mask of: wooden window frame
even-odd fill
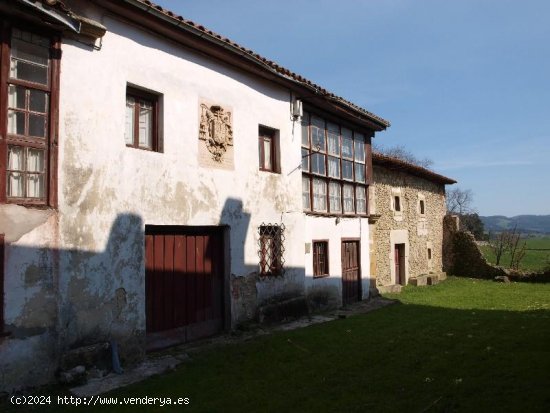
[[[278,130],[260,125],[259,128],[258,138],[259,156],[259,170],[261,171],[275,173],[280,174],[281,170],[279,160],[279,141],[278,137],[279,133]],[[270,144],[270,154],[271,168],[266,167],[264,147],[264,142],[268,140]]]
[[[59,34],[33,25],[26,22],[14,22],[0,21],[2,41],[0,47],[1,60],[0,71],[0,105],[2,109],[0,115],[0,158],[4,167],[0,168],[0,204],[16,204],[28,206],[57,208],[58,202],[57,188],[58,150],[59,96],[61,48],[61,38]],[[48,111],[46,115],[47,125],[45,131],[46,135],[43,139],[20,135],[8,135],[8,88],[10,84],[44,92],[48,94]],[[45,37],[50,38],[48,77],[48,85],[12,78],[10,76],[12,33],[13,28]],[[7,197],[7,163],[8,149],[10,145],[44,150],[44,197],[40,198],[20,197]]]
[[[310,187],[309,195],[310,195],[309,209],[305,209],[302,201],[302,206],[305,213],[310,215],[348,217],[365,217],[369,215],[369,193],[368,189],[372,178],[372,152],[371,143],[372,131],[358,130],[329,117],[319,115],[315,113],[305,112],[302,121],[302,133],[307,133],[307,140],[302,136],[301,148],[302,164],[304,157],[310,157],[317,153],[325,156],[325,174],[321,174],[312,172],[311,161],[308,160],[309,170],[302,170],[302,176],[309,179]],[[327,211],[315,211],[313,202],[314,196],[313,179],[321,179],[325,181],[327,189],[326,194],[326,199]],[[324,149],[317,151],[312,145],[312,138],[311,134],[312,120],[314,116],[324,121],[325,145]],[[330,154],[328,148],[328,126],[329,122],[339,127],[338,135],[339,155],[337,156]],[[330,183],[340,183],[341,193],[340,199],[341,205],[340,211],[331,211],[330,204]],[[344,157],[342,153],[342,128],[351,131],[352,141],[352,152],[350,157]],[[353,211],[348,212],[344,212],[344,184],[353,185]],[[356,135],[361,135],[364,140],[364,146],[365,158],[364,162],[355,161],[355,139]],[[365,187],[366,212],[362,213],[357,213],[357,198],[356,200],[357,187]],[[329,175],[329,156],[335,157],[339,158],[340,178],[334,178]],[[352,174],[352,179],[343,179],[343,161],[347,161],[351,162]],[[365,181],[361,182],[356,180],[355,172],[356,164],[363,165],[365,173]],[[306,155],[302,154],[302,151],[307,151]]]
[[[324,278],[330,276],[329,249],[329,240],[312,240],[312,246],[313,254],[312,252],[313,260],[313,278]],[[325,256],[324,263],[324,267],[322,270],[320,267],[321,265],[319,259],[319,254],[316,250],[316,245],[324,245],[324,252]]]
[[[130,85],[127,85],[126,92],[126,100],[130,97],[134,98],[136,102],[143,101],[150,103],[153,107],[152,142],[152,148],[139,146],[139,111],[135,109],[138,105],[134,106],[133,115],[134,126],[133,135],[133,144],[126,143],[126,147],[128,147],[153,152],[161,152],[160,121],[159,115],[160,109],[160,95],[154,93],[148,92]]]

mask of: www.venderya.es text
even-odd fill
[[[147,396],[141,397],[110,397],[98,396],[81,397],[73,396],[12,396],[9,401],[14,405],[50,405],[54,404],[61,405],[84,406],[119,405],[147,405],[165,407],[163,406],[184,405],[189,405],[191,401],[189,397],[151,397]]]

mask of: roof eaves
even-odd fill
[[[207,40],[213,42],[242,57],[260,66],[274,74],[298,85],[307,88],[315,94],[335,103],[343,106],[364,116],[384,129],[390,126],[390,122],[343,98],[336,95],[307,79],[250,50],[192,21],[177,15],[148,0],[122,0],[127,3],[153,14],[167,22]]]
[[[404,171],[431,181],[443,184],[455,184],[457,181],[422,167],[410,163],[397,158],[392,157],[381,154],[382,153],[373,152],[372,156],[373,164],[387,167],[391,169]]]

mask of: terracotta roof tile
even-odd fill
[[[400,170],[426,179],[441,184],[452,184],[457,183],[457,181],[434,172],[426,168],[421,167],[399,159],[381,154],[382,153],[373,152],[372,156],[373,164],[385,167],[394,170]]]
[[[204,33],[239,49],[251,56],[266,64],[278,73],[289,77],[299,82],[304,83],[316,89],[321,94],[328,98],[335,100],[349,107],[386,127],[391,126],[388,121],[345,99],[327,91],[327,90],[307,79],[281,66],[274,62],[263,57],[249,49],[239,45],[224,37],[190,20],[185,20],[180,16],[176,17],[173,13],[148,0],[135,0],[141,3],[149,6],[161,12],[165,15],[175,20],[180,20],[192,27],[198,29]]]

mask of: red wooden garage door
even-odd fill
[[[145,238],[146,270],[146,327],[148,335],[164,332],[168,332],[176,342],[184,342],[214,334],[223,329],[223,234],[220,227],[181,227],[147,226]]]

